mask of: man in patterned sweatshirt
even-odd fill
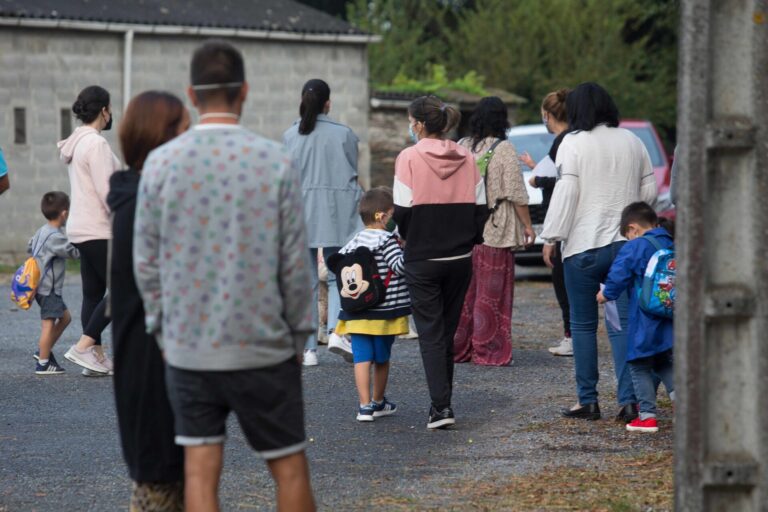
[[[147,330],[156,336],[166,359],[166,382],[175,420],[176,442],[185,447],[185,502],[187,512],[218,510],[218,483],[222,467],[226,417],[234,412],[251,447],[266,461],[277,485],[277,510],[314,511],[307,461],[299,358],[308,335],[313,331],[309,262],[298,175],[285,148],[238,125],[247,90],[242,56],[233,46],[221,41],[208,41],[192,57],[189,97],[201,115],[199,125],[149,154],[139,185],[134,244],[134,273],[145,305]]]

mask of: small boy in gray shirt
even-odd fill
[[[48,222],[39,229],[29,242],[28,253],[36,258],[42,275],[35,297],[41,311],[42,326],[39,341],[39,349],[33,356],[37,361],[35,373],[39,375],[62,375],[65,371],[57,362],[52,352],[53,347],[71,321],[71,316],[62,298],[62,293],[65,271],[65,258],[79,259],[79,252],[68,240],[64,230],[69,213],[70,201],[67,193],[55,191],[44,194],[41,203],[41,211]]]

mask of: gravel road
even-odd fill
[[[398,404],[399,413],[367,425],[355,422],[356,399],[350,365],[321,348],[319,366],[305,369],[304,380],[310,460],[315,495],[321,510],[362,510],[377,502],[382,509],[462,509],[462,490],[476,482],[489,483],[559,465],[595,468],[611,459],[670,447],[671,420],[661,416],[663,433],[651,438],[628,434],[611,420],[615,409],[612,372],[605,334],[601,335],[601,403],[606,419],[592,423],[560,420],[559,408],[574,403],[572,358],[554,358],[544,350],[561,336],[558,311],[550,283],[539,281],[518,281],[513,319],[514,365],[500,369],[463,364],[457,367],[455,389],[456,429],[433,432],[425,430],[428,398],[416,340],[401,340],[395,343],[389,397]],[[66,366],[65,377],[36,377],[32,357],[39,331],[38,309],[27,312],[14,310],[5,298],[0,316],[0,512],[33,511],[127,511],[129,484],[119,450],[111,378],[84,378],[62,355],[79,335],[80,288],[74,283],[65,286],[64,297],[75,318],[54,352]],[[272,510],[273,486],[263,463],[253,456],[235,422],[231,420],[222,485],[223,510]],[[0,297],[8,297],[8,286],[0,286]]]

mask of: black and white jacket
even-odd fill
[[[349,313],[341,310],[339,316],[340,320],[386,320],[395,319],[411,314],[409,293],[404,278],[404,254],[396,235],[385,230],[367,228],[357,233],[339,252],[344,253],[349,253],[362,246],[371,250],[377,262],[379,274],[384,281],[391,272],[391,275],[384,302],[376,307],[356,313]]]

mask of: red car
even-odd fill
[[[625,119],[620,122],[620,127],[630,130],[642,140],[650,156],[658,188],[658,198],[655,207],[659,215],[675,220],[675,210],[672,204],[670,195],[671,173],[671,158],[667,153],[659,136],[654,126],[650,121],[642,120]]]

